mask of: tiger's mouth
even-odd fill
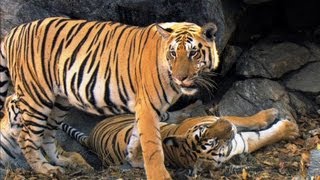
[[[174,77],[172,78],[174,82],[181,91],[183,94],[188,95],[193,95],[197,93],[198,89],[198,88],[195,83],[193,78],[189,78],[179,79]]]
[[[197,93],[198,91],[198,89],[196,85],[192,85],[188,86],[182,84],[178,86],[180,87],[182,93],[188,95],[193,95]]]

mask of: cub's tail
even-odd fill
[[[77,142],[86,147],[88,147],[87,143],[88,139],[88,136],[86,135],[82,132],[75,128],[74,128],[71,126],[67,124],[62,122],[63,123],[61,123],[59,128],[67,134],[72,138],[76,140]]]

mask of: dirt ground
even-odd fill
[[[170,170],[171,174],[174,179],[255,179],[259,180],[264,179],[305,179],[308,173],[308,168],[310,161],[309,151],[318,148],[320,152],[320,118],[309,118],[303,117],[297,121],[300,131],[300,137],[290,142],[281,142],[264,148],[252,154],[248,154],[235,157],[230,161],[218,169],[213,171],[211,177],[209,172],[202,172],[196,177],[192,177],[188,176],[189,170]],[[126,169],[119,167],[110,167],[101,171],[96,171],[91,174],[82,174],[82,172],[71,172],[59,177],[54,177],[38,174],[32,172],[19,169],[13,171],[11,170],[7,170],[5,180],[10,179],[18,180],[23,179],[71,179],[75,180],[90,179],[145,179],[144,169]],[[319,180],[320,177],[314,178]]]

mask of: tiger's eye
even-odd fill
[[[174,57],[176,56],[176,52],[174,51],[170,51],[170,55]]]
[[[198,52],[198,51],[193,50],[195,51],[190,51],[189,55],[191,56],[195,56]]]

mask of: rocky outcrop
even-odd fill
[[[290,106],[290,99],[288,94],[284,87],[278,83],[278,82],[266,79],[247,79],[249,80],[239,81],[235,82],[232,87],[228,90],[222,98],[218,105],[219,114],[222,115],[239,115],[237,116],[251,115],[261,110],[266,109],[273,107],[279,109],[282,117],[290,116],[292,119],[296,117],[296,113]]]
[[[286,73],[298,69],[305,64],[311,61],[315,61],[315,58],[309,49],[305,47],[292,42],[273,42],[270,40],[263,40],[255,45],[249,50],[242,55],[237,64],[237,73],[244,76],[249,77],[279,78]]]
[[[293,90],[310,93],[314,93],[315,94],[320,93],[320,62],[314,62],[316,63],[311,63],[307,65],[302,69],[301,70],[294,73],[287,79],[285,83],[288,88]]]
[[[0,2],[2,15],[1,36],[5,35],[11,28],[19,24],[46,17],[53,16],[66,16],[72,18],[94,20],[115,21],[135,25],[145,26],[157,22],[182,21],[188,21],[203,25],[208,22],[213,22],[217,24],[218,28],[216,41],[221,52],[224,48],[236,27],[236,20],[241,10],[241,3],[235,3],[231,0],[219,1],[221,0],[216,0],[202,1],[200,4],[198,0],[186,1],[180,1],[162,0],[158,1],[142,0],[107,0],[103,1],[99,0],[86,0],[78,1],[72,0],[68,1],[62,0],[49,1],[37,0],[22,1],[18,0],[4,0]]]
[[[316,114],[318,107],[315,102],[316,96],[320,94],[320,58],[319,54],[320,48],[318,44],[306,41],[294,42],[272,37],[261,40],[243,53],[236,63],[236,74],[247,80],[243,81],[236,81],[232,87],[228,90],[219,103],[219,114],[235,114],[239,115],[252,114],[263,108],[270,106],[279,108],[283,110],[283,115],[290,115],[294,118],[298,118],[301,115],[312,114]],[[274,93],[280,96],[281,100],[277,99]]]

